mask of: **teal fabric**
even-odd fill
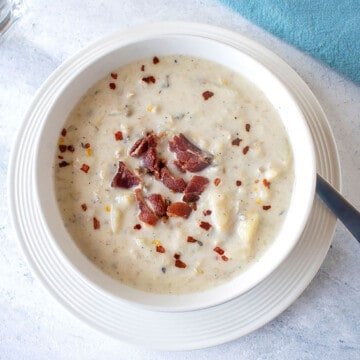
[[[254,23],[327,64],[334,69],[351,79],[359,85],[360,81],[360,0],[292,0],[220,0]]]

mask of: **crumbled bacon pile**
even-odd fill
[[[157,148],[159,136],[153,133],[149,133],[144,137],[136,141],[129,151],[129,156],[140,159],[142,168],[144,169],[146,174],[152,175],[157,180],[162,182],[166,187],[174,192],[183,194],[182,201],[171,203],[160,194],[150,194],[144,198],[141,188],[137,188],[135,191],[136,200],[140,211],[139,216],[139,220],[149,225],[154,226],[159,219],[170,217],[181,217],[187,219],[190,215],[192,210],[196,208],[196,203],[207,186],[210,181],[205,177],[194,174],[188,183],[182,178],[173,175],[164,160],[160,159],[158,155]],[[192,173],[201,171],[211,164],[213,156],[201,150],[188,140],[182,133],[175,135],[169,143],[170,151],[175,153],[177,159],[173,163],[183,172],[188,171]],[[141,184],[141,178],[137,176],[128,168],[124,162],[120,161],[118,171],[112,181],[111,187],[130,188]]]

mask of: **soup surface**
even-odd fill
[[[110,276],[128,285],[142,290],[160,293],[187,293],[211,288],[231,279],[256,261],[269,246],[278,232],[285,217],[291,196],[293,181],[292,154],[285,129],[277,112],[261,91],[234,71],[207,60],[182,56],[154,57],[118,68],[89,89],[71,112],[59,137],[54,168],[56,193],[60,210],[67,230],[80,249],[93,263]]]

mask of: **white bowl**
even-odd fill
[[[98,291],[104,291],[127,302],[154,310],[167,311],[183,311],[199,309],[220,304],[244,293],[258,284],[277,268],[289,254],[297,242],[306,224],[314,199],[316,169],[314,149],[311,136],[304,117],[289,90],[264,66],[236,48],[224,42],[212,40],[205,37],[174,33],[150,34],[138,31],[136,35],[120,38],[116,45],[96,54],[90,54],[89,61],[85,60],[63,85],[60,93],[49,110],[48,115],[39,136],[35,154],[36,159],[35,186],[41,214],[47,229],[49,240],[54,243],[68,265],[73,267],[91,286],[97,287]],[[263,256],[246,271],[230,281],[218,287],[202,292],[180,295],[165,295],[144,292],[127,286],[107,276],[88,260],[79,250],[64,227],[55,196],[53,169],[55,150],[59,134],[70,111],[90,86],[116,68],[120,66],[144,57],[169,55],[179,54],[195,56],[214,61],[238,72],[259,87],[278,111],[288,134],[293,153],[295,180],[290,206],[279,234]]]

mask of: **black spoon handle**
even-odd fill
[[[336,190],[325,180],[318,174],[317,175],[316,192],[333,213],[338,217],[347,228],[360,243],[360,212],[358,211]]]

